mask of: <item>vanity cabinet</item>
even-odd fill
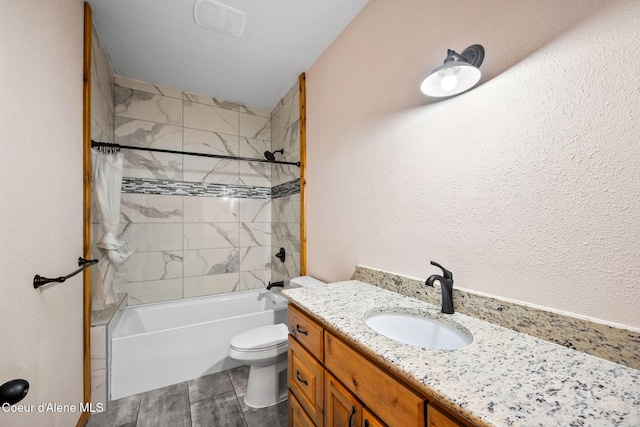
[[[406,386],[385,369],[368,359],[334,332],[327,330],[291,303],[288,314],[289,342],[288,376],[289,390],[289,425],[296,427],[386,427],[465,427],[434,406],[428,405],[426,399],[414,390]]]

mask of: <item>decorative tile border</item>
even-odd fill
[[[618,328],[584,319],[564,315],[491,297],[476,294],[454,288],[454,304],[456,311],[476,318],[595,356],[628,366],[635,369],[640,369],[640,333],[628,329]],[[355,279],[423,301],[439,306],[442,302],[439,286],[434,289],[425,287],[425,280],[383,271],[363,266],[356,266]]]
[[[234,198],[267,199],[271,199],[271,188],[267,187],[246,186],[238,185],[175,181],[124,177],[122,183],[122,193],[149,194],[187,196]]]
[[[300,193],[300,180],[299,178],[276,186],[271,189],[271,197],[274,199],[278,198],[292,195]]]
[[[278,198],[300,193],[300,186],[299,179],[293,180],[273,188],[252,186],[192,182],[122,177],[122,193],[186,196],[233,198],[266,199]]]

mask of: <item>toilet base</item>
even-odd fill
[[[286,373],[287,367],[287,354],[285,353],[279,359],[277,363],[267,366],[263,366],[251,365],[248,380],[246,393],[244,399],[246,405],[253,408],[264,408],[281,402],[287,398],[287,377]]]

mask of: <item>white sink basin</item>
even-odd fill
[[[450,350],[462,348],[468,345],[473,341],[473,337],[467,332],[450,325],[431,318],[406,313],[389,312],[383,313],[372,314],[365,319],[365,323],[375,331],[389,338],[403,343],[430,349],[448,349]]]

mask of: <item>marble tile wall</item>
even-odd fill
[[[91,90],[91,139],[107,142],[113,142],[114,106],[114,88],[115,90],[114,75],[106,51],[100,40],[95,28],[93,28],[92,49]]]
[[[129,150],[124,150],[125,159],[124,182],[121,206],[121,237],[132,246],[134,253],[125,265],[125,284],[121,287],[129,296],[128,304],[140,304],[263,287],[270,281],[273,256],[271,237],[272,231],[272,167],[268,164]],[[161,86],[116,76],[115,97],[115,142],[124,145],[158,148],[235,156],[263,158],[264,151],[271,150],[272,113],[266,110],[237,104]]]
[[[92,311],[90,332],[91,348],[91,399],[93,404],[102,403],[106,406],[108,405],[110,393],[109,375],[111,355],[111,339],[116,325],[126,306],[126,294],[119,294],[118,303],[113,306],[97,311]]]
[[[300,95],[299,86],[297,82],[285,95],[272,110],[271,117],[272,126],[271,131],[272,151],[284,149],[284,154],[276,153],[276,159],[291,162],[300,162]],[[300,168],[294,165],[272,165],[272,186],[274,187],[300,178]]]
[[[300,275],[300,203],[299,188],[300,168],[293,165],[271,165],[272,179],[272,221],[271,226],[272,242],[272,281],[284,281],[287,286],[290,279]],[[293,162],[300,162],[300,109],[299,86],[297,82],[287,93],[274,108],[271,114],[271,138],[273,151],[283,149],[285,154],[275,153],[276,159]],[[280,248],[284,248],[286,255],[284,263],[273,256],[278,252]]]
[[[114,120],[114,75],[105,49],[95,28],[93,28],[92,47],[91,90],[91,138],[98,141],[113,142],[114,130],[113,126]],[[108,401],[108,373],[109,367],[107,362],[108,346],[108,324],[115,311],[115,307],[112,312],[107,310],[101,315],[94,313],[93,319],[90,330],[91,350],[91,400],[93,404],[101,403],[106,405]],[[93,236],[99,232],[95,223]]]

